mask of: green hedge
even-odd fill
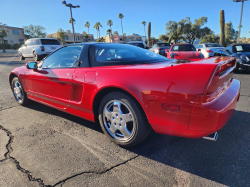
[[[12,47],[12,49],[16,49],[15,50],[20,48],[21,46],[21,44],[14,44]]]
[[[9,44],[4,44],[4,48],[7,49],[11,49],[11,45]],[[2,44],[0,44],[0,49],[2,49]]]

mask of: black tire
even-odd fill
[[[104,133],[116,144],[122,147],[126,147],[126,148],[135,146],[142,142],[143,140],[147,138],[150,133],[152,129],[148,121],[144,112],[137,102],[136,103],[135,99],[130,96],[129,95],[122,92],[111,92],[104,96],[99,106],[98,117],[101,127]],[[120,140],[115,137],[114,138],[112,134],[108,129],[110,128],[106,125],[109,124],[111,128],[111,125],[112,122],[108,123],[104,115],[104,110],[109,102],[113,103],[111,102],[114,101],[118,101],[123,105],[124,103],[123,109],[126,104],[126,108],[122,110],[128,109],[129,110],[129,114],[132,114],[130,119],[133,119],[131,133],[129,138],[125,140]],[[116,132],[119,131],[121,135],[122,134],[119,128],[123,128],[123,125],[119,127],[117,122]],[[125,122],[125,119],[124,121],[125,127],[126,125],[126,130],[128,130],[127,126],[129,122]],[[109,119],[114,120],[114,117],[112,117]],[[123,119],[117,116],[122,121]],[[112,115],[115,113],[113,110]]]
[[[25,56],[24,58],[21,52],[18,53],[19,59],[20,61],[25,60]]]
[[[41,56],[40,56],[35,52],[33,52],[33,55],[34,61],[40,61],[41,60]]]
[[[15,77],[12,79],[11,86],[11,87],[14,97],[18,104],[22,105],[23,106],[24,106],[30,103],[30,101],[27,97],[27,95],[23,88],[23,87],[19,79],[17,78],[19,77]],[[19,98],[17,95],[16,90],[15,92],[15,87],[18,87],[14,85],[16,84],[16,83],[21,86],[21,90],[19,87],[19,90],[22,95],[23,96]]]

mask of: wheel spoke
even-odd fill
[[[104,114],[106,118],[110,121],[111,121],[112,112],[108,111],[109,110],[105,109],[105,113]]]
[[[123,119],[125,123],[132,121],[133,121],[133,118],[131,113],[127,113],[129,114],[124,114],[122,115],[122,119]]]
[[[113,107],[113,112],[116,112],[122,114],[121,107],[121,103],[119,102],[114,102]]]
[[[16,86],[18,89],[19,85],[18,87],[18,82],[16,80],[15,84],[15,88]]]
[[[116,130],[117,130],[113,123],[110,124],[110,129],[111,133],[115,134]]]
[[[129,138],[131,134],[124,125],[123,127],[122,125],[122,129],[121,127],[120,131],[123,135],[125,138]]]

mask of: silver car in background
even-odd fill
[[[39,61],[43,58],[50,54],[56,50],[62,47],[58,41],[56,39],[52,38],[32,38],[34,39],[30,39],[26,40],[24,44],[18,49],[18,53],[20,60],[25,60],[25,58],[32,57],[34,58],[34,61]]]
[[[204,58],[208,58],[214,56],[214,52],[218,49],[224,49],[224,47],[219,44],[213,43],[202,43],[204,44],[199,44],[196,46],[196,50],[200,52],[204,55]]]

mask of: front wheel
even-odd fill
[[[11,85],[12,91],[16,100],[18,104],[23,105],[23,106],[28,104],[30,101],[27,97],[27,95],[23,88],[23,87],[19,79],[17,78],[19,77],[16,77],[12,79],[12,81]]]
[[[143,111],[137,102],[132,98],[128,95],[121,92],[112,92],[103,97],[99,107],[99,113],[98,117],[103,131],[113,142],[120,146],[125,147],[132,147],[138,145],[142,141],[149,135],[151,131],[151,127],[149,124]]]

